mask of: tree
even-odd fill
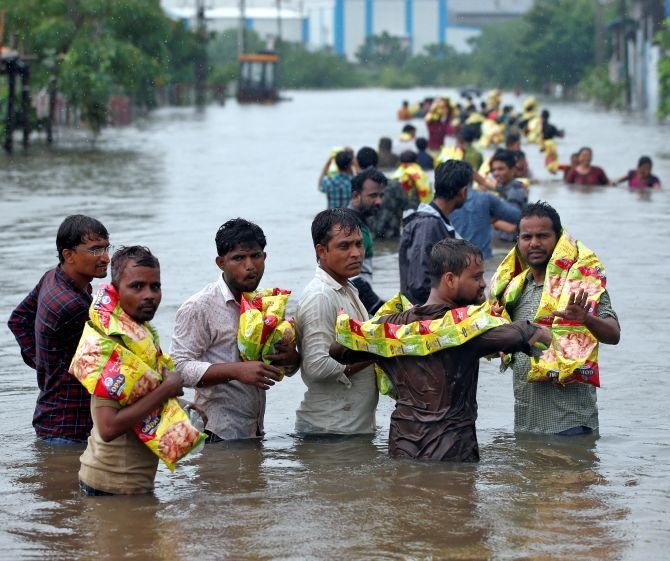
[[[523,16],[524,30],[518,39],[519,53],[524,59],[527,80],[532,85],[538,87],[548,82],[560,83],[566,86],[575,86],[581,79],[587,69],[595,64],[595,19],[592,0],[535,0],[533,7]]]
[[[137,103],[150,106],[153,102],[153,88],[168,79],[169,39],[174,28],[162,11],[159,0],[20,0],[0,0],[0,8],[7,12],[7,28],[17,35],[20,42],[26,50],[38,56],[42,63],[35,74],[37,84],[45,85],[51,73],[58,76],[59,88],[71,102],[81,108],[82,115],[97,133],[106,122],[108,97],[117,91],[133,95]]]
[[[389,65],[400,66],[411,56],[408,44],[402,38],[392,36],[385,30],[382,34],[373,36],[367,38],[365,44],[360,47],[355,55],[360,64],[364,66],[376,67]]]

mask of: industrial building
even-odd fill
[[[350,60],[355,60],[355,54],[368,38],[384,32],[403,39],[413,54],[419,54],[429,44],[446,44],[462,52],[470,50],[468,40],[481,32],[482,26],[519,17],[533,5],[531,0],[242,0],[162,0],[162,5],[169,16],[194,22],[198,1],[204,2],[207,28],[213,32],[239,27],[241,19],[244,26],[255,31],[270,42],[280,34],[283,40],[302,43],[309,49],[327,48]]]

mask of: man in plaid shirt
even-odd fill
[[[354,155],[352,149],[345,149],[340,151],[336,154],[334,159],[337,170],[335,173],[329,173],[331,159],[326,163],[319,179],[319,190],[327,195],[327,209],[347,207],[351,199],[351,183],[352,179]]]
[[[17,340],[25,363],[36,370],[39,393],[33,419],[33,423],[37,436],[44,441],[56,444],[86,441],[91,428],[90,397],[87,390],[68,371],[84,327],[92,299],[91,279],[106,277],[110,249],[107,230],[98,220],[82,215],[74,215],[66,218],[59,228],[56,240],[59,264],[45,273],[36,286],[11,314],[8,325]]]

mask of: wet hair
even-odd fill
[[[508,147],[519,142],[520,142],[521,138],[519,133],[510,133],[506,136],[505,141],[505,145]]]
[[[353,161],[354,156],[352,151],[347,150],[340,150],[335,156],[335,161],[336,165],[340,171],[346,171],[351,165]]]
[[[641,166],[647,164],[653,167],[653,163],[651,158],[647,156],[641,156],[638,161],[637,167],[639,168]]]
[[[521,150],[516,150],[518,151],[514,151],[515,159],[515,164],[522,160],[526,159],[526,157],[525,152]]]
[[[236,218],[228,221],[221,226],[216,233],[215,240],[218,256],[222,257],[240,245],[245,247],[249,247],[258,244],[262,250],[266,245],[266,238],[261,228],[253,223],[241,218]]]
[[[424,137],[420,137],[416,139],[415,144],[417,148],[417,150],[421,151],[426,150],[428,143],[426,138]]]
[[[491,159],[491,164],[496,161],[499,161],[503,163],[508,167],[511,168],[515,167],[517,159],[516,153],[514,151],[507,149],[498,149],[493,155]]]
[[[352,195],[354,192],[361,193],[363,190],[363,185],[366,180],[371,180],[376,183],[386,186],[388,182],[387,177],[381,172],[375,168],[370,167],[365,169],[352,178],[351,185],[351,189]]]
[[[87,216],[78,214],[79,215],[71,215],[65,218],[59,227],[56,238],[56,244],[58,255],[59,263],[64,263],[64,258],[62,253],[64,249],[73,249],[77,246],[86,242],[89,237],[94,236],[98,236],[107,240],[109,239],[108,231],[102,223],[95,219]]]
[[[435,170],[435,178],[434,182],[435,192],[435,197],[450,200],[456,197],[458,193],[462,188],[467,186],[472,182],[473,174],[473,168],[468,162],[459,160],[449,160],[439,165]]]
[[[560,237],[562,230],[561,220],[559,215],[555,209],[545,201],[536,201],[538,202],[528,204],[522,209],[517,228],[520,232],[520,224],[522,219],[532,217],[549,218],[552,223],[552,228],[557,237]]]
[[[417,153],[411,150],[406,150],[401,153],[399,157],[399,161],[402,163],[412,163],[417,161]]]
[[[578,150],[577,154],[580,155],[583,151],[587,150],[593,153],[593,151],[590,147],[586,146],[584,146]]]
[[[450,272],[457,276],[461,275],[466,268],[474,261],[483,261],[483,255],[480,249],[469,241],[462,239],[456,239],[446,238],[435,243],[432,248],[430,255],[429,274],[432,287],[437,287],[443,275]]]
[[[464,125],[460,130],[458,136],[465,142],[470,143],[474,141],[479,137],[478,128],[473,125]]]
[[[381,137],[379,140],[378,147],[380,152],[383,151],[390,151],[392,147],[392,142],[391,138],[387,137]]]
[[[314,217],[311,227],[311,231],[314,248],[318,245],[326,246],[332,237],[332,228],[337,225],[348,235],[357,229],[361,229],[361,223],[356,212],[347,208],[335,208],[322,211]]]
[[[364,146],[359,149],[356,155],[356,159],[361,169],[365,169],[369,167],[377,167],[378,161],[378,156],[377,151],[370,147]]]
[[[407,124],[403,126],[402,131],[404,133],[408,133],[412,134],[416,133],[416,129],[417,130],[415,126],[410,124]]]
[[[111,282],[118,290],[120,280],[128,264],[132,262],[137,266],[156,268],[161,268],[158,260],[147,247],[136,245],[134,246],[122,246],[115,251],[111,259]]]

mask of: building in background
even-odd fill
[[[610,77],[613,81],[624,82],[625,86],[626,106],[633,110],[657,113],[659,106],[659,88],[658,65],[661,54],[659,46],[653,43],[654,36],[661,30],[663,19],[670,18],[670,0],[632,0],[630,4],[622,3],[619,17],[607,23],[606,27],[610,30],[612,38],[612,54],[609,64]]]
[[[244,0],[244,25],[271,43],[281,29],[282,40],[301,43],[311,49],[328,48],[353,62],[356,53],[368,38],[385,32],[392,36],[403,38],[413,54],[420,54],[428,44],[446,44],[461,52],[470,51],[469,39],[479,35],[483,26],[520,17],[532,6],[534,0]],[[219,31],[239,27],[241,0],[205,0],[207,26],[210,31]],[[170,17],[195,22],[196,0],[162,0],[163,8]]]

